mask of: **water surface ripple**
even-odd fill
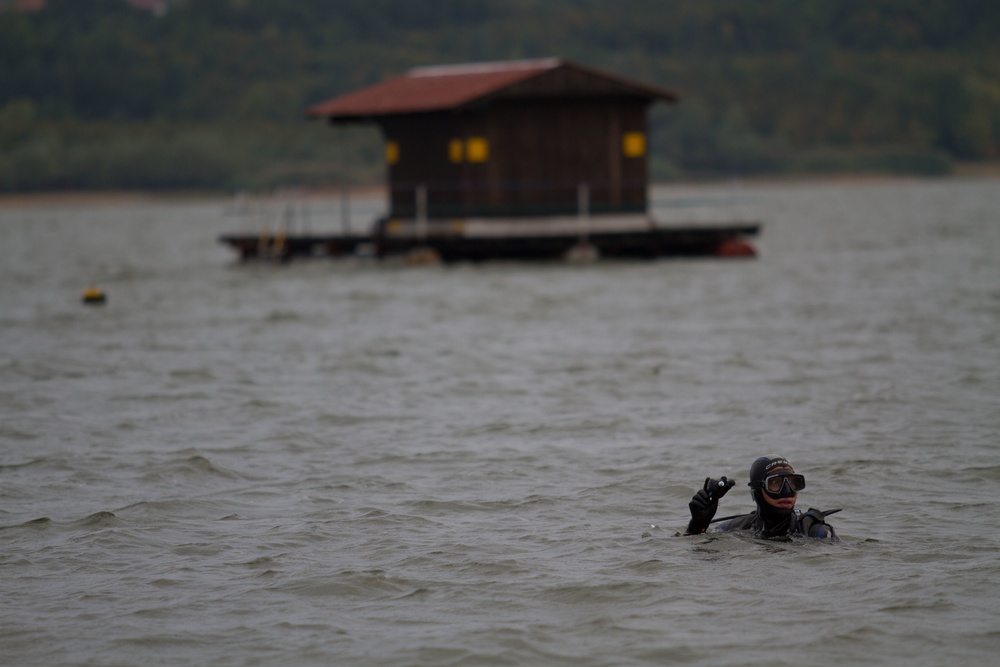
[[[829,664],[906,665],[990,664],[1000,646],[1000,538],[993,523],[1000,507],[1000,188],[992,180],[952,180],[678,187],[656,191],[658,206],[680,220],[695,203],[734,215],[750,211],[766,221],[757,261],[685,261],[431,266],[377,265],[363,261],[239,267],[214,238],[235,225],[226,202],[153,200],[106,204],[6,204],[0,208],[0,662],[12,665],[608,665],[768,665]],[[744,478],[754,456],[785,454],[809,480],[802,505],[844,509],[833,522],[844,539],[837,544],[763,542],[732,535],[681,538],[690,496],[706,474]],[[82,306],[79,292],[92,281],[107,289],[109,302],[98,308]],[[742,481],[719,511],[731,515],[751,506]]]

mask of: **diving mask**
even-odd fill
[[[806,484],[803,474],[786,473],[766,476],[760,485],[770,496],[790,496],[805,488]]]

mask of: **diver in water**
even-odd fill
[[[795,509],[798,492],[806,487],[804,476],[796,473],[788,461],[780,457],[760,457],[751,465],[749,486],[757,509],[753,513],[724,518],[713,530],[720,531],[751,531],[756,537],[777,538],[799,535],[819,538],[838,539],[832,527],[825,523],[824,517],[840,510],[832,510],[825,512],[810,508],[804,514]],[[718,509],[718,502],[736,483],[724,476],[717,480],[707,477],[703,488],[696,493],[689,504],[692,517],[685,535],[701,534],[707,531]]]

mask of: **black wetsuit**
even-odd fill
[[[782,521],[766,526],[764,521],[757,512],[727,519],[714,526],[712,530],[717,531],[748,531],[753,533],[756,537],[769,538],[800,536],[805,536],[823,539],[839,540],[833,528],[823,521],[824,513],[817,510],[810,509],[804,513],[794,510]]]

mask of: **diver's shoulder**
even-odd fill
[[[839,540],[833,527],[826,523],[826,517],[842,510],[840,509],[835,509],[823,511],[813,508],[809,508],[806,512],[798,515],[798,520],[802,533],[812,538]]]

